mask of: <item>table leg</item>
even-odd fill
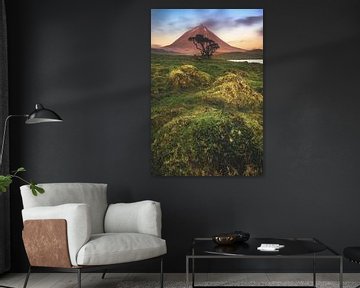
[[[194,288],[195,286],[195,258],[192,258],[192,287]]]
[[[195,286],[195,256],[194,258],[195,252],[194,248],[193,246],[192,253],[192,257],[193,255],[192,260],[192,287],[194,288]]]
[[[340,269],[339,273],[340,271],[339,276],[339,287],[342,288],[343,288],[343,257],[340,257]]]
[[[316,257],[314,253],[313,260],[313,286],[316,287]]]
[[[189,288],[189,259],[187,255],[186,258],[186,288]]]

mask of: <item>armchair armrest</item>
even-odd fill
[[[91,225],[89,209],[88,205],[82,203],[78,204],[71,204],[67,204],[55,206],[47,206],[28,208],[22,210],[23,221],[32,220],[59,219],[64,219],[66,222],[66,228],[69,254],[72,266],[77,266],[76,257],[79,250],[89,239],[91,234]],[[33,241],[38,241],[42,238],[38,235]]]
[[[154,201],[146,200],[141,202],[110,204],[105,216],[104,228],[106,233],[119,233],[123,232],[132,233],[140,233],[153,235],[161,238],[161,210],[160,203]]]

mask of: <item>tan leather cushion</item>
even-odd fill
[[[82,246],[87,243],[90,238],[91,234],[91,226],[89,208],[87,204],[77,203],[72,203],[70,204],[65,204],[57,206],[41,207],[36,207],[24,209],[22,211],[23,220],[33,220],[56,219],[62,219],[66,220],[67,226],[67,238],[70,257],[72,265],[77,265],[76,260],[77,253]],[[35,240],[41,243],[43,236],[38,234],[38,239]]]

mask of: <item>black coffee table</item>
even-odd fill
[[[247,242],[228,246],[220,246],[216,244],[209,238],[194,238],[190,254],[186,256],[186,287],[189,287],[189,275],[190,267],[191,265],[192,283],[191,287],[206,287],[195,285],[195,260],[206,259],[232,259],[236,258],[243,259],[285,259],[312,259],[313,277],[313,285],[309,286],[292,286],[295,287],[316,287],[316,259],[334,259],[339,261],[339,287],[343,288],[343,260],[342,255],[338,254],[337,252],[315,238],[288,238],[284,239],[272,238],[250,238]],[[286,246],[277,252],[263,252],[256,249],[263,243],[267,243],[280,244]],[[246,287],[248,286],[229,286],[231,287]],[[230,287],[228,286],[221,286],[224,287]]]

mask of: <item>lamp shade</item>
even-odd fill
[[[24,122],[27,124],[34,124],[50,122],[61,122],[63,121],[61,117],[58,114],[51,110],[43,107],[44,106],[40,104],[36,104],[35,106],[35,110],[29,114],[26,121]]]

